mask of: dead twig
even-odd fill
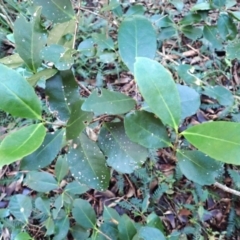
[[[216,182],[215,181],[214,186],[219,188],[226,192],[230,193],[237,196],[240,196],[240,192],[236,190],[230,188],[225,185],[222,184],[218,182]]]

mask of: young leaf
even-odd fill
[[[16,53],[11,55],[10,55],[0,59],[0,63],[4,64],[5,65],[10,68],[17,68],[21,66],[21,64],[22,66],[24,62],[22,58],[20,57],[18,53]]]
[[[210,185],[214,183],[215,182],[215,178],[219,175],[219,171],[222,169],[223,165],[222,163],[215,160],[209,157],[203,153],[199,151],[195,150],[190,150],[192,151],[183,150],[185,151],[178,151],[177,156],[179,166],[182,172],[188,179],[201,185]]]
[[[75,199],[73,203],[73,207],[72,212],[74,218],[78,224],[87,229],[90,228],[94,228],[96,224],[97,218],[96,220],[96,215],[93,208],[92,207],[88,201],[81,199]]]
[[[46,3],[46,0],[33,0],[33,3],[37,6],[43,6],[43,8],[42,12],[45,17],[55,23],[60,23],[68,21],[75,18],[74,17],[75,15],[72,6],[71,1],[67,0],[60,0],[62,1],[56,0],[48,0]]]
[[[22,232],[18,234],[17,234],[15,238],[13,239],[16,240],[32,240],[32,239],[28,233],[26,232]]]
[[[61,180],[65,177],[69,170],[68,165],[66,159],[66,157],[61,155],[61,156],[58,157],[55,167],[55,175],[59,183],[60,181],[61,183]]]
[[[118,35],[119,52],[122,59],[132,73],[134,72],[134,63],[137,57],[145,57],[153,59],[155,55],[156,51],[156,33],[150,21],[145,18],[145,17],[137,15],[133,15],[135,16],[129,17],[124,19],[119,28]]]
[[[14,37],[17,51],[28,67],[35,73],[37,72],[37,68],[41,66],[42,61],[40,57],[40,51],[44,46],[46,43],[46,35],[42,27],[41,28],[40,19],[41,11],[42,7],[37,7],[35,12],[31,21],[29,22],[24,18],[26,17],[21,16],[15,21],[14,28]]]
[[[176,86],[172,77],[171,73],[166,69],[159,63],[155,61],[145,58],[137,58],[134,70],[135,79],[139,87],[141,93],[146,102],[149,106],[152,111],[160,118],[164,125],[168,125],[172,127],[177,131],[178,126],[180,121],[181,113],[180,101],[178,92]]]
[[[181,119],[183,120],[187,117],[194,115],[196,113],[200,106],[200,95],[192,88],[183,85],[177,84],[177,88],[179,93],[181,105]]]
[[[223,122],[209,122],[194,126],[188,129],[181,133],[187,140],[201,151],[213,158],[220,161],[237,165],[240,165],[240,123],[227,122],[221,121]]]
[[[46,81],[46,94],[48,98],[49,103],[51,111],[55,111],[58,113],[58,117],[63,121],[67,121],[69,117],[71,112],[70,105],[79,100],[78,86],[76,82],[73,74],[71,70],[67,70],[67,71],[60,72],[55,75],[51,78]]]
[[[106,165],[105,157],[100,150],[95,142],[91,141],[85,134],[81,134],[78,138],[73,141],[72,145],[67,155],[67,159],[70,170],[75,179],[82,183],[83,183],[92,188],[102,191],[108,188],[110,177],[110,169]]]
[[[55,179],[50,173],[46,172],[38,172],[32,171],[26,174],[25,184],[30,188],[38,192],[49,192],[49,191],[57,189],[58,187],[57,181]]]
[[[33,89],[23,77],[15,71],[1,64],[0,65],[0,109],[1,109],[15,116],[26,118],[38,119],[42,120],[41,113],[41,104],[38,98]]]
[[[28,78],[27,79],[28,83],[32,86],[35,86],[39,80],[44,79],[42,80],[46,80],[52,77],[58,72],[57,69],[44,69],[40,71]]]
[[[137,232],[137,231],[133,222],[125,213],[123,216],[121,216],[118,226],[119,234],[120,239],[128,240],[132,240],[134,236]]]
[[[161,148],[171,146],[171,143],[167,133],[166,129],[158,118],[155,117],[154,114],[143,111],[135,111],[135,112],[127,114],[124,119],[124,125],[126,132],[126,133],[130,139],[131,140],[147,148]]]
[[[103,151],[107,157],[107,161],[108,165],[115,169],[117,171],[123,173],[131,173],[146,161],[147,155],[147,150],[141,146],[135,143],[131,142],[125,133],[124,126],[120,123],[105,123],[102,128],[98,139],[100,147]]]
[[[83,100],[79,100],[75,102],[69,107],[71,108],[71,112],[70,117],[67,123],[66,130],[66,137],[68,140],[71,139],[77,138],[79,135],[86,127],[92,119],[93,117],[93,113],[89,112],[83,111],[81,109],[82,106],[84,101]]]
[[[47,133],[44,140],[42,144],[36,151],[29,155],[24,158],[21,162],[21,169],[28,170],[35,170],[46,167],[47,166],[52,162],[57,155],[61,148],[61,146],[63,138],[63,130],[59,130],[54,133]]]
[[[94,112],[95,115],[108,114],[112,115],[117,114],[122,114],[127,112],[134,108],[135,104],[136,104],[134,100],[124,94],[117,92],[110,91],[102,88],[101,90],[101,94],[98,94],[98,90],[93,91],[90,96],[86,99],[82,106],[82,110],[87,111]]]
[[[61,45],[67,48],[72,48],[73,46],[73,35],[75,30],[76,20],[72,19],[74,20],[72,20],[54,25],[50,32],[48,37],[47,44],[48,46],[52,44],[56,44]],[[67,36],[71,36],[69,40],[67,37]]]
[[[30,217],[32,210],[32,205],[31,198],[27,196],[21,194],[17,194],[13,196],[12,196],[9,203],[8,207],[11,213],[14,217],[20,221],[25,222],[23,223],[28,223],[28,218]]]
[[[234,98],[232,94],[229,90],[222,86],[216,86],[212,87],[204,87],[204,92],[202,93],[210,97],[215,99],[223,106],[232,106],[234,102]]]
[[[0,168],[7,164],[10,164],[30,154],[38,148],[42,143],[46,133],[45,129],[43,125],[44,124],[35,124],[25,127],[24,127],[17,131],[12,133],[8,134],[1,143],[0,146]]]

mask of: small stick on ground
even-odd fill
[[[216,182],[215,181],[214,186],[219,188],[226,192],[230,193],[237,196],[240,196],[240,192],[236,190],[230,188],[225,185],[222,184],[218,182]]]

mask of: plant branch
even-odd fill
[[[73,43],[72,47],[73,49],[75,48],[76,38],[78,30],[80,18],[81,1],[82,0],[78,0],[77,3],[78,4],[77,9],[76,20],[75,29]]]
[[[240,196],[240,192],[236,190],[230,188],[225,185],[222,184],[218,182],[216,182],[215,181],[214,186],[219,188],[226,192],[230,193],[237,196]]]

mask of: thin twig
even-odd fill
[[[80,88],[84,89],[90,96],[91,92],[92,91],[89,91],[83,84],[78,81],[76,81]]]
[[[219,188],[226,192],[230,193],[237,196],[240,196],[240,192],[236,190],[230,188],[225,185],[222,184],[218,182],[216,182],[215,181],[214,186]]]
[[[75,30],[74,35],[72,48],[74,49],[75,48],[76,38],[76,37],[78,30],[80,18],[81,1],[79,0],[78,0],[78,4],[76,18]]]

